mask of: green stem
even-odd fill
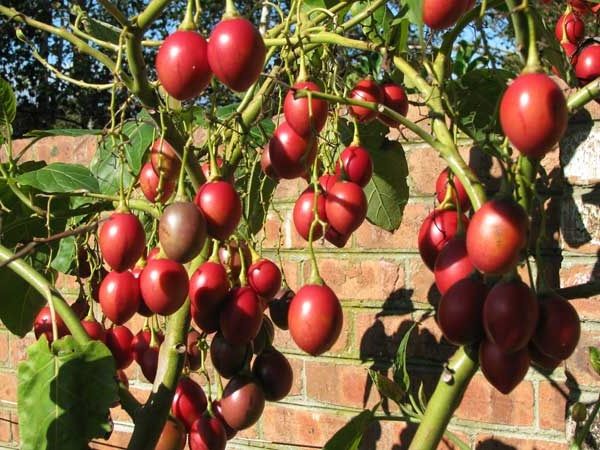
[[[240,15],[235,5],[235,4],[234,0],[226,0],[226,6],[225,11],[223,17],[223,19],[228,19],[233,18],[241,16]]]
[[[17,259],[6,265],[23,279],[52,304],[53,307],[65,324],[74,338],[79,343],[87,343],[90,339],[78,318],[64,299],[58,290],[51,285],[43,276],[22,259]],[[6,247],[0,245],[0,263],[8,260],[12,258],[14,254]]]
[[[519,204],[529,213],[531,209],[531,203],[534,192],[532,185],[532,180],[535,180],[537,172],[537,164],[529,158],[523,156],[519,156],[516,166],[517,173],[515,178]]]
[[[590,430],[600,410],[600,397],[596,402],[593,409],[589,415],[584,426],[577,434],[574,444],[579,449],[582,445]]]
[[[195,0],[188,0],[186,8],[186,12],[184,18],[179,27],[179,30],[195,31],[198,28],[194,20],[194,4]]]
[[[462,346],[449,361],[447,369],[449,373],[449,379],[444,380],[443,375],[429,401],[428,406],[422,418],[421,423],[410,445],[409,450],[435,450],[439,444],[450,421],[463,396],[468,385],[478,368],[478,361],[470,357]]]
[[[121,12],[117,6],[113,4],[110,0],[99,0],[99,2],[104,8],[120,25],[124,27],[128,26],[128,21],[126,16]]]
[[[526,34],[525,31],[526,28],[522,11],[516,10],[515,0],[505,0],[507,7],[510,12],[511,18],[512,23],[518,50],[522,60],[524,60],[525,53],[524,53],[527,46],[525,39]]]
[[[144,30],[150,26],[154,20],[160,16],[165,8],[174,0],[152,0],[147,6],[137,17],[136,24],[139,29]]]
[[[385,53],[385,48],[370,42],[345,37],[332,32],[320,32],[318,33],[298,36],[275,38],[268,38],[264,40],[266,47],[280,47],[290,45],[295,46],[301,41],[305,44],[313,43],[338,45],[344,47],[367,51],[374,51],[382,53]]]
[[[567,100],[567,105],[569,112],[573,112],[586,104],[593,99],[600,95],[600,78],[597,78],[580,89],[576,92],[569,96]]]
[[[526,66],[523,72],[532,73],[540,71],[542,66],[539,56],[537,45],[537,34],[534,17],[531,7],[527,4],[525,11],[527,20],[528,36],[528,52]]]
[[[127,201],[127,206],[131,209],[144,212],[149,214],[156,219],[160,218],[160,214],[159,210],[146,200],[138,199],[131,199]],[[60,195],[67,196],[78,196],[110,201],[117,207],[120,200],[118,195],[114,195],[100,194],[96,193],[82,192],[73,192],[71,193],[65,193]]]

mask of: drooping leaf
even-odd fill
[[[107,436],[111,430],[109,419],[109,408],[117,399],[117,385],[114,379],[115,363],[107,347],[99,341],[91,341],[83,345],[78,345],[70,335],[53,343],[51,350],[44,336],[29,347],[27,360],[20,363],[18,369],[18,407],[21,447],[29,449],[50,450],[79,450],[87,447],[87,443],[93,438]]]
[[[0,128],[6,128],[10,126],[14,120],[16,115],[16,98],[11,85],[4,79],[0,77]]]
[[[379,148],[367,147],[372,158],[374,170],[372,179],[365,188],[368,204],[367,220],[375,225],[388,231],[395,231],[400,225],[403,215],[404,208],[408,200],[409,190],[407,182],[408,168],[404,152],[400,143],[385,141],[384,145]]]
[[[123,127],[123,133],[129,137],[129,142],[126,144],[125,149],[127,161],[133,172],[137,174],[141,169],[143,158],[146,151],[150,146],[156,136],[156,132],[154,127],[149,121],[139,122],[131,121],[133,122],[127,122]]]
[[[396,383],[380,372],[370,369],[369,374],[374,384],[377,388],[382,397],[388,398],[393,401],[397,404],[401,404],[403,399],[405,395],[405,391]]]
[[[600,349],[595,347],[589,347],[589,354],[590,364],[593,370],[599,375],[600,375]]]
[[[372,410],[364,410],[353,418],[333,435],[331,439],[327,442],[323,448],[323,450],[357,450],[360,446],[363,437],[367,429],[374,419],[374,414]]]
[[[40,138],[49,137],[59,136],[78,137],[96,135],[102,134],[102,130],[96,129],[51,129],[49,130],[34,130],[30,131],[25,135],[28,137]]]
[[[62,273],[69,274],[76,265],[76,253],[75,236],[70,236],[60,240],[59,248],[51,263],[51,267]]]
[[[21,174],[17,178],[18,184],[31,186],[42,192],[53,193],[66,193],[74,191],[84,191],[96,193],[99,192],[98,182],[94,177],[88,168],[78,164],[56,163],[52,163],[40,169]]]
[[[12,270],[6,266],[0,269],[0,286],[2,286],[2,301],[0,301],[0,319],[5,327],[13,334],[23,337],[32,330],[35,317],[45,303],[45,301],[41,295],[25,281]]]
[[[415,321],[406,332],[403,337],[397,350],[393,365],[393,379],[406,393],[410,388],[410,378],[407,369],[406,358],[407,360],[407,349],[411,334],[417,324]]]

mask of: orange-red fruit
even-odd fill
[[[464,237],[454,237],[441,250],[436,260],[434,271],[436,285],[441,294],[445,294],[451,287],[459,281],[469,276],[475,269],[471,262],[467,253],[465,240]]]
[[[44,306],[38,313],[34,321],[34,332],[37,340],[43,334],[45,334],[48,342],[50,343],[53,341],[53,337],[51,313],[49,306]],[[66,325],[59,315],[55,314],[56,325],[57,325],[58,338],[62,338],[70,333]]]
[[[366,217],[367,211],[367,200],[363,190],[358,184],[348,181],[338,181],[328,191],[326,197],[326,215],[328,223],[340,234],[349,236],[352,233],[361,225]]]
[[[309,241],[310,229],[315,217],[314,210],[315,195],[313,187],[307,187],[298,198],[295,203],[293,211],[293,221],[297,232],[304,240]],[[316,202],[317,214],[320,220],[326,221],[325,200],[325,196],[320,192],[316,194]],[[313,241],[321,238],[323,234],[323,226],[317,223],[313,229]]]
[[[139,278],[141,293],[148,308],[157,314],[166,315],[172,314],[182,306],[187,296],[189,288],[189,281],[186,270],[181,264],[169,259],[153,259],[147,263]]]
[[[547,356],[556,360],[564,360],[570,357],[574,351],[579,341],[581,329],[579,315],[573,306],[566,300],[555,294],[541,296],[539,299],[539,318],[536,330],[532,340],[538,350]]]
[[[91,339],[96,340],[103,342],[105,341],[106,332],[102,324],[95,320],[91,320],[83,319],[81,323],[86,332],[90,337]]]
[[[308,97],[299,98],[295,98],[295,90],[308,90],[316,92],[321,92],[318,85],[309,81],[294,83],[292,90],[288,91],[283,104],[283,110],[286,121],[293,130],[298,134],[302,136],[309,136],[322,130],[326,122],[327,118],[328,106],[326,101],[321,99],[312,98],[309,110],[309,102]]]
[[[288,327],[293,340],[300,349],[314,356],[320,355],[330,349],[336,342],[340,334],[343,322],[343,314],[340,302],[335,294],[328,286],[310,284],[302,287],[293,298],[288,311]]]
[[[271,261],[267,259],[261,259],[256,262],[248,269],[247,278],[250,286],[259,296],[268,301],[270,301],[277,293],[281,287],[282,277],[279,267]]]
[[[394,83],[387,83],[382,85],[382,89],[384,98],[384,105],[403,116],[407,116],[409,105],[408,98],[404,89],[400,86]],[[378,116],[379,120],[391,128],[397,128],[400,123],[380,113]]]
[[[575,65],[575,74],[582,86],[591,82],[595,79],[600,76],[600,44],[594,43],[595,44],[588,45],[583,48],[578,55],[576,62],[572,63]]]
[[[208,62],[206,40],[199,33],[192,31],[179,30],[170,35],[165,39],[156,56],[156,67],[158,78],[162,85],[169,95],[179,100],[187,100],[197,96],[207,87],[212,75]]]
[[[468,195],[463,185],[458,178],[454,176],[452,179],[452,183],[455,191],[452,194],[452,199],[455,204],[460,204],[461,210],[464,212],[470,209],[471,205]],[[450,169],[446,167],[439,175],[436,181],[436,197],[439,203],[443,202],[446,196],[447,189],[451,189],[450,181],[449,179]]]
[[[114,326],[106,331],[105,338],[105,343],[111,352],[115,360],[117,369],[126,369],[133,361],[133,354],[131,350],[131,344],[133,340],[133,335],[127,326]]]
[[[453,210],[433,210],[426,218],[420,228],[418,238],[418,246],[420,255],[424,262],[430,270],[434,270],[435,262],[440,252],[447,242],[455,236],[458,230],[458,224],[459,216],[457,212]],[[465,215],[461,214],[460,219],[463,224],[463,229],[467,229],[469,222]]]
[[[122,272],[133,267],[139,258],[144,254],[145,248],[145,233],[141,223],[137,217],[130,213],[123,213],[115,212],[103,223],[99,233],[98,239],[100,248],[104,261],[114,270],[118,272]]]
[[[176,180],[178,176],[181,166],[181,162],[175,150],[166,140],[159,138],[153,142],[150,152],[150,160],[155,173],[159,174],[162,172],[164,177],[171,180]]]
[[[220,313],[220,328],[226,340],[234,345],[245,345],[255,338],[259,331],[262,323],[263,313],[263,306],[261,301],[254,291],[250,287],[247,286],[233,289],[226,300]]]
[[[518,76],[509,86],[502,97],[499,116],[502,130],[513,146],[526,156],[534,158],[540,158],[554,148],[566,130],[568,117],[568,112],[565,97],[559,86],[548,76],[542,73],[530,73]]]
[[[188,432],[191,428],[193,423],[201,417],[207,408],[207,401],[206,396],[201,386],[188,377],[182,377],[178,382],[172,402],[171,410],[174,416],[183,423]]]
[[[365,79],[358,82],[350,93],[350,97],[351,99],[377,103],[383,103],[384,99],[384,95],[380,86],[374,81],[370,79]],[[361,122],[366,123],[376,118],[378,114],[377,110],[372,110],[362,106],[351,105],[350,108],[351,113]]]
[[[268,151],[272,169],[282,178],[287,179],[298,178],[308,171],[316,156],[317,146],[317,140],[314,135],[310,134],[304,136],[297,133],[287,122],[283,122],[278,126],[270,140]]]
[[[130,272],[110,272],[103,280],[100,286],[99,293],[99,301],[104,315],[114,323],[120,325],[131,319],[138,310],[140,303],[140,287],[138,279]]]
[[[466,10],[469,2],[466,0],[423,0],[423,21],[426,25],[435,30],[439,30],[451,27],[460,17]]]
[[[474,266],[480,271],[487,274],[503,274],[515,266],[519,260],[520,253],[527,241],[529,220],[523,208],[512,199],[495,199],[487,202],[472,216],[466,236],[467,251]]]
[[[210,333],[217,331],[219,324],[219,309],[227,294],[229,289],[229,282],[226,270],[222,264],[209,261],[204,263],[198,267],[190,279],[189,288],[189,296],[190,300],[192,317],[196,325],[205,332]]]
[[[524,378],[530,365],[530,359],[528,350],[526,347],[512,354],[506,354],[496,345],[484,339],[480,346],[479,353],[479,359],[482,371],[487,380],[498,390],[505,395],[509,394]]]
[[[240,197],[232,184],[225,181],[213,181],[208,182],[201,186],[197,193],[194,201],[202,212],[206,220],[208,234],[212,237],[219,240],[225,240],[232,234],[237,227],[241,218],[242,208]]]
[[[170,417],[167,420],[155,447],[154,450],[183,450],[186,443],[186,432],[184,427],[181,422],[177,419]]]
[[[570,13],[561,16],[556,23],[555,32],[556,37],[559,42],[563,42],[565,36],[567,41],[577,45],[585,36],[585,25],[583,20],[575,13]]]
[[[215,417],[202,416],[193,423],[189,435],[189,444],[190,450],[225,450],[227,440],[227,436],[223,425],[219,419]]]
[[[365,187],[371,179],[373,171],[373,166],[372,159],[368,151],[364,148],[360,146],[351,146],[344,149],[340,155],[340,159],[336,165],[336,178],[351,181],[362,187]]]
[[[173,192],[176,184],[171,180],[163,176],[163,182],[161,188],[161,196],[158,195],[158,190],[160,179],[154,170],[151,163],[147,162],[142,168],[139,177],[139,182],[141,190],[148,201],[162,203],[169,199]]]

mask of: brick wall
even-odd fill
[[[417,234],[421,221],[434,207],[433,195],[435,178],[444,165],[432,149],[414,140],[414,136],[403,136],[409,166],[411,195],[400,229],[393,235],[366,224],[357,231],[346,248],[340,250],[325,244],[317,249],[321,274],[342,300],[345,316],[342,335],[332,350],[319,358],[308,357],[297,350],[287,333],[276,332],[275,343],[290,359],[296,377],[292,393],[283,402],[268,405],[259,424],[230,443],[229,448],[318,448],[357,411],[380,400],[378,393],[368,381],[366,367],[387,368],[403,334],[411,323],[420,316],[419,308],[436,302],[439,295],[433,286],[433,276],[421,263],[417,250]],[[508,396],[501,395],[488,384],[480,373],[476,375],[453,419],[451,429],[475,449],[565,450],[574,425],[565,421],[567,409],[575,400],[590,401],[597,397],[599,379],[587,366],[587,346],[600,344],[600,297],[574,301],[583,321],[583,333],[577,352],[551,375],[530,370],[525,380]],[[596,104],[576,116],[559,152],[552,153],[543,162],[554,181],[553,198],[549,203],[554,244],[548,251],[561,266],[550,267],[549,278],[563,287],[585,282],[600,275],[600,208],[600,151],[599,146],[600,122],[594,122],[590,117],[600,117],[600,109]],[[298,288],[307,278],[309,269],[304,243],[296,236],[291,219],[292,204],[305,185],[304,181],[282,182],[276,193],[275,210],[269,216],[264,235],[266,255],[274,256],[278,246],[284,260],[284,271],[291,288]],[[0,446],[18,447],[15,368],[33,337],[20,340],[0,330]],[[439,375],[439,369],[428,361],[444,361],[454,350],[443,339],[433,319],[423,322],[413,337],[409,350],[413,383],[417,385],[422,381],[430,393]],[[29,150],[29,157],[53,161],[89,162],[95,147],[94,139],[65,139],[41,140]],[[407,447],[415,428],[399,422],[381,422],[369,429],[363,449],[401,450]],[[113,411],[115,431],[109,442],[94,442],[93,449],[126,448],[131,427],[126,414],[118,408]],[[496,186],[499,170],[476,150],[465,145],[460,149],[488,186]],[[151,389],[134,363],[128,371],[132,391],[142,402]],[[66,294],[74,294],[74,284],[67,278],[61,286]],[[142,324],[138,322],[131,327],[136,331]],[[439,448],[453,448],[448,442]]]

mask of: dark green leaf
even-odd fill
[[[7,266],[0,269],[0,286],[2,286],[2,301],[0,301],[0,319],[6,328],[12,333],[22,337],[32,330],[33,324],[35,317],[45,302],[38,292]]]
[[[144,155],[147,149],[149,148],[156,136],[156,132],[154,126],[148,122],[127,122],[123,127],[123,133],[129,137],[129,141],[125,147],[125,150],[128,163],[135,174],[140,172]]]
[[[0,128],[6,128],[10,126],[14,120],[16,115],[16,98],[13,90],[11,86],[7,81],[0,77]]]
[[[51,263],[51,267],[62,273],[69,274],[75,266],[76,254],[75,236],[70,236],[60,240],[59,248]]]
[[[593,370],[599,375],[600,375],[600,349],[595,347],[589,347],[589,352],[590,364]]]
[[[374,170],[372,179],[365,188],[368,204],[367,220],[372,223],[388,231],[394,231],[399,227],[403,216],[404,208],[408,200],[409,192],[407,181],[408,169],[404,153],[401,144],[388,141],[380,148],[367,147],[373,159]]]
[[[393,378],[395,382],[399,384],[400,388],[407,392],[410,387],[410,378],[407,369],[406,359],[408,342],[413,331],[417,324],[414,322],[404,335],[397,350],[393,366]]]
[[[84,191],[97,193],[99,190],[98,182],[94,177],[88,168],[81,165],[61,163],[52,163],[40,169],[22,174],[17,177],[18,184],[31,186],[42,192],[55,193],[66,193],[74,191]]]
[[[86,32],[98,39],[109,42],[115,44],[119,43],[120,34],[118,29],[111,25],[104,22],[99,21],[87,16],[83,22]]]
[[[87,443],[93,438],[105,437],[110,433],[109,408],[117,399],[117,385],[114,378],[115,364],[108,348],[98,341],[91,341],[82,346],[76,343],[70,335],[54,343],[51,351],[44,337],[29,347],[27,360],[20,363],[18,369],[18,406],[21,447],[25,449],[54,450],[80,450],[87,447]]]
[[[263,147],[268,141],[273,134],[275,129],[275,124],[272,119],[265,119],[260,121],[257,125],[250,129],[249,134],[251,141],[252,145],[258,148]]]
[[[28,137],[42,138],[47,137],[60,136],[77,137],[95,135],[100,135],[102,132],[102,130],[96,129],[52,129],[48,130],[34,130],[30,131],[25,135]]]
[[[99,146],[95,154],[91,164],[91,172],[97,179],[99,186],[100,193],[112,195],[116,193],[119,189],[122,166],[121,161],[117,154],[117,147],[113,145],[112,139],[108,137]],[[134,180],[129,172],[125,167],[123,175],[123,181],[126,187]]]
[[[405,391],[396,383],[380,372],[370,369],[369,374],[374,384],[377,388],[382,397],[388,398],[393,401],[397,404],[401,404],[403,399],[405,395]]]
[[[359,414],[350,420],[350,421],[334,434],[332,438],[327,442],[323,448],[323,450],[357,450],[367,429],[374,420],[374,413],[370,410],[364,410]]]

